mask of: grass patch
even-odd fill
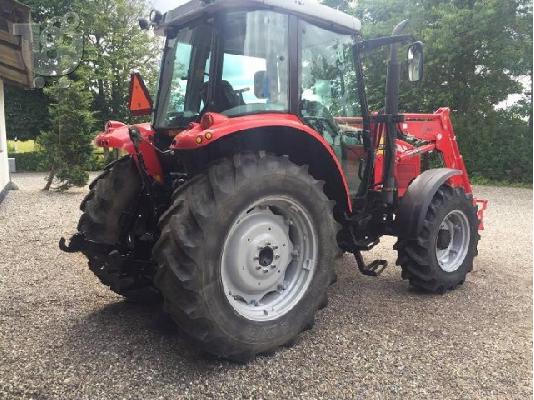
[[[8,153],[27,153],[34,152],[36,149],[35,140],[20,141],[8,140]]]

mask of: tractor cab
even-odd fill
[[[159,88],[153,124],[156,130],[164,135],[185,129],[192,123],[199,123],[205,113],[216,113],[230,118],[266,114],[289,114],[298,117],[301,121],[320,134],[333,149],[347,175],[351,193],[356,193],[360,183],[357,175],[360,160],[364,154],[360,133],[362,112],[357,94],[357,79],[353,53],[353,48],[359,35],[360,23],[357,19],[312,1],[296,6],[283,1],[264,1],[248,0],[239,2],[231,1],[189,2],[164,15],[152,14],[151,20],[157,27],[157,32],[166,37]]]

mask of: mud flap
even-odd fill
[[[414,180],[410,185],[406,193],[401,200],[395,223],[395,229],[398,236],[407,239],[415,239],[420,231],[429,206],[434,196],[440,187],[448,181],[451,177],[463,174],[460,170],[445,168],[426,170]]]

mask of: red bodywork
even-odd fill
[[[399,128],[404,134],[429,143],[416,148],[410,144],[401,140],[397,140],[397,154],[395,171],[398,184],[399,196],[403,196],[412,180],[421,174],[421,155],[427,152],[438,151],[442,154],[445,167],[462,171],[462,174],[450,178],[449,184],[456,187],[462,187],[466,193],[471,194],[472,189],[463,159],[460,153],[450,118],[450,109],[441,108],[433,114],[404,114],[404,122],[399,124]],[[319,142],[330,155],[339,172],[347,198],[347,207],[351,212],[352,202],[345,174],[332,148],[320,134],[305,124],[296,115],[275,113],[253,115],[230,118],[219,114],[209,113],[202,118],[201,123],[193,123],[187,130],[180,132],[171,145],[172,150],[195,150],[206,146],[229,135],[257,128],[272,127],[288,127],[312,137]],[[119,122],[111,121],[106,125],[106,131],[96,137],[96,146],[118,148],[135,156],[135,149],[130,139],[127,126]],[[158,181],[163,182],[163,171],[156,151],[153,145],[154,131],[149,123],[136,125],[143,139],[140,146],[148,173]],[[379,188],[382,177],[383,160],[379,144],[375,166],[375,186]],[[380,144],[385,130],[384,123],[372,126],[375,143]],[[483,229],[483,213],[487,206],[487,200],[476,200],[479,210],[480,229]],[[339,118],[338,121],[361,128],[361,118]],[[355,149],[351,149],[356,154],[360,153]]]
[[[253,129],[269,127],[286,127],[295,129],[305,135],[309,135],[318,141],[331,156],[341,176],[347,198],[347,208],[352,212],[352,203],[346,178],[341,165],[332,148],[324,138],[317,132],[303,123],[297,116],[290,114],[260,114],[231,118],[218,114],[210,113],[204,116],[200,124],[192,124],[190,129],[181,133],[176,137],[171,146],[171,149],[182,150],[193,150],[205,146],[229,135],[248,130]]]
[[[115,148],[128,153],[136,157],[135,149],[129,135],[129,129],[127,125],[117,121],[109,121],[106,125],[105,131],[98,135],[95,140],[95,144],[100,147]],[[143,139],[139,146],[140,150],[143,155],[144,163],[148,173],[157,181],[163,183],[163,172],[156,150],[152,144],[155,132],[149,123],[144,123],[136,125]]]

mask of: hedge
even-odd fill
[[[13,153],[9,154],[9,158],[15,158],[16,168],[17,172],[45,172],[48,170],[44,164],[44,158],[42,152],[28,152],[24,153]]]
[[[43,152],[33,151],[35,152],[17,153],[10,153],[8,158],[15,158],[17,172],[48,172],[49,168],[45,165]],[[105,165],[103,154],[93,154],[87,168],[88,171],[99,171],[103,169]]]

